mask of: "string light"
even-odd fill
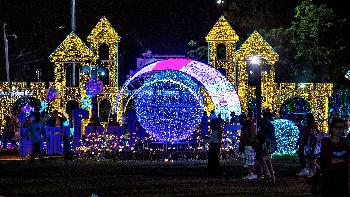
[[[235,44],[239,39],[239,37],[227,21],[224,16],[221,16],[217,22],[205,38],[208,43],[209,54],[208,55],[208,63],[215,68],[223,68],[226,72],[226,76],[233,85],[235,82],[234,54],[235,50]],[[226,59],[222,60],[218,59],[217,54],[219,45],[223,45],[225,47]]]
[[[100,59],[99,49],[102,44],[107,44],[109,51],[108,61],[104,60],[104,64],[108,71],[110,79],[110,83],[106,87],[108,92],[117,92],[118,82],[118,43],[120,42],[121,38],[116,31],[111,25],[109,21],[108,21],[106,17],[102,17],[91,32],[87,38],[87,41],[91,43],[91,49]],[[116,97],[113,98],[114,102]]]
[[[202,98],[200,95],[199,87],[189,76],[177,71],[162,71],[153,75],[145,81],[145,84],[140,89],[135,99],[136,107],[136,112],[141,125],[152,136],[159,141],[171,143],[186,139],[190,136],[200,123],[204,108]]]
[[[349,81],[350,79],[350,70],[348,71],[347,72],[345,76],[345,79],[346,77]]]
[[[180,71],[195,79],[197,81],[203,86],[210,96],[213,103],[215,107],[215,113],[220,114],[221,112],[222,118],[227,119],[230,117],[230,113],[234,111],[237,115],[241,113],[240,101],[236,92],[232,84],[216,69],[208,65],[199,62],[186,59],[169,59],[150,64],[144,67],[138,71],[126,81],[122,87],[118,97],[118,102],[121,102],[123,99],[122,94],[125,93],[127,88],[131,82],[140,77],[146,74],[149,74],[156,71],[167,70],[171,70]],[[118,107],[118,114],[121,114],[124,108],[124,107]],[[125,106],[125,103],[121,105]]]
[[[284,119],[277,119],[273,121],[272,122],[275,128],[276,139],[277,143],[277,151],[273,154],[278,155],[293,154],[295,153],[295,149],[298,138],[299,132],[298,128],[292,121]]]
[[[262,108],[269,108],[278,114],[279,109],[286,100],[292,97],[299,97],[304,99],[309,102],[317,122],[320,130],[324,131],[328,131],[328,125],[327,121],[328,117],[328,98],[331,96],[333,84],[327,83],[318,83],[314,84],[302,83],[307,86],[304,88],[297,88],[296,83],[285,83],[277,84],[275,81],[275,71],[274,64],[279,59],[278,55],[274,50],[263,38],[257,31],[254,31],[235,53],[234,45],[239,39],[232,28],[223,16],[222,16],[207,35],[206,40],[208,42],[209,54],[209,63],[216,68],[221,68],[225,69],[229,81],[233,84],[235,83],[235,65],[237,65],[237,76],[238,80],[237,87],[238,94],[241,102],[242,111],[247,112],[249,107],[249,101],[255,98],[255,87],[248,86],[248,81],[247,64],[252,57],[259,57],[261,62],[269,68],[267,72],[261,72],[262,100]],[[226,59],[220,61],[217,57],[218,50],[217,45],[223,44],[226,48]]]

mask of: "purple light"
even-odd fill
[[[169,59],[150,64],[144,67],[138,71],[126,81],[121,89],[117,99],[118,103],[121,98],[121,96],[127,88],[128,85],[136,78],[141,76],[146,73],[151,73],[152,71],[171,70],[175,70],[180,71],[190,76],[195,79],[201,84],[202,84],[212,98],[216,113],[220,113],[224,119],[229,118],[230,113],[233,111],[237,114],[241,114],[241,110],[240,101],[238,95],[231,82],[216,69],[206,64],[197,61],[193,61],[188,59]],[[118,111],[118,105],[116,109]]]
[[[25,103],[27,104],[22,107],[22,111],[26,113],[27,114],[28,114],[33,110],[33,106],[32,108],[28,103]]]
[[[91,77],[86,83],[86,94],[90,97],[94,97],[99,94],[103,91],[103,83],[101,81],[97,81],[96,79]]]
[[[49,102],[56,99],[59,95],[59,91],[58,90],[55,86],[54,84],[49,90],[47,94],[46,101]]]
[[[181,69],[182,67],[187,65],[187,64],[192,61],[188,59],[167,59],[167,60],[156,62],[155,68],[154,66],[153,69],[154,71],[169,70],[175,70],[177,71]]]

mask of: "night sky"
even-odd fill
[[[187,41],[195,40],[205,44],[204,38],[218,19],[222,13],[222,8],[217,5],[215,0],[168,0],[97,0],[77,0],[77,35],[87,44],[86,37],[102,16],[106,16],[122,38],[120,45],[120,82],[124,82],[129,69],[135,69],[135,59],[148,49],[157,54],[178,54],[185,55],[188,50]],[[70,0],[0,0],[0,23],[7,22],[7,34],[16,33],[17,39],[9,39],[10,62],[11,70],[20,69],[28,71],[26,80],[35,81],[35,69],[39,67],[43,72],[42,81],[53,81],[53,64],[49,63],[48,57],[70,32]],[[283,0],[283,5],[280,0],[248,0],[244,2],[258,2],[270,10],[272,25],[281,26],[290,24],[294,13],[294,7],[301,1],[289,0]],[[329,0],[328,5],[337,11],[338,15],[345,17],[347,13],[345,9],[345,1]],[[259,29],[264,27],[241,28],[235,24],[231,24],[243,41],[255,28]],[[0,60],[0,80],[5,80],[5,66],[3,44],[3,37],[1,37]],[[247,9],[243,14],[249,17],[254,17],[254,10]],[[24,79],[11,73],[11,78],[20,81]]]

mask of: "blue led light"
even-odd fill
[[[81,99],[82,103],[82,107],[83,109],[87,109],[92,108],[92,103],[90,99],[88,98],[83,98]]]
[[[284,119],[277,119],[272,122],[275,128],[277,144],[277,151],[273,154],[294,154],[295,150],[295,148],[299,133],[299,129],[298,128],[292,121]]]
[[[203,100],[200,94],[199,86],[188,76],[178,71],[162,71],[153,75],[145,81],[144,85],[140,89],[135,98],[135,107],[138,118],[142,126],[151,136],[160,141],[172,143],[188,138],[199,125],[204,109],[203,104]]]

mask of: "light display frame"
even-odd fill
[[[121,102],[125,99],[122,96],[126,91],[129,84],[134,80],[148,73],[151,73],[155,71],[169,70],[173,70],[182,72],[190,76],[198,81],[206,90],[210,96],[212,100],[215,107],[215,113],[217,114],[221,113],[223,119],[229,119],[231,111],[235,111],[236,114],[240,114],[241,112],[240,102],[237,94],[232,84],[228,81],[226,77],[222,75],[219,71],[214,68],[210,66],[200,62],[187,59],[169,59],[152,63],[142,68],[138,71],[125,82],[121,89],[117,99],[117,103]],[[116,111],[118,115],[121,115],[124,109],[125,103],[124,101],[119,108],[119,105]]]
[[[274,155],[290,155],[295,154],[295,149],[297,141],[299,136],[299,132],[300,132],[297,126],[292,121],[285,119],[277,119],[271,122],[274,125],[275,129],[276,139],[277,145],[277,149]]]
[[[204,111],[203,100],[200,94],[200,90],[199,85],[194,82],[190,77],[181,72],[164,70],[156,73],[147,79],[143,85],[138,90],[135,100],[135,109],[140,123],[145,130],[154,138],[162,142],[171,143],[177,142],[188,139],[198,126],[200,122]]]
[[[205,39],[208,44],[208,63],[215,68],[222,68],[226,70],[226,76],[233,85],[235,82],[234,54],[236,45],[235,44],[239,39],[239,37],[227,21],[224,16],[221,16],[214,26],[207,35]],[[223,44],[225,47],[226,59],[218,59],[217,55],[218,51],[218,45]]]
[[[259,56],[264,64],[265,64],[269,67],[269,71],[267,73],[261,72],[262,100],[262,108],[268,108],[277,114],[278,113],[283,102],[293,97],[300,97],[307,101],[310,105],[317,122],[319,130],[327,132],[328,130],[328,100],[332,93],[333,84],[329,83],[318,83],[314,84],[308,83],[302,83],[307,86],[304,88],[300,88],[302,84],[290,83],[283,83],[277,84],[275,81],[275,69],[274,64],[278,61],[279,56],[257,31],[254,31],[235,53],[234,45],[238,40],[238,36],[225,36],[220,39],[214,39],[224,35],[222,31],[232,32],[231,27],[222,16],[206,37],[208,44],[208,62],[216,68],[224,68],[226,71],[228,79],[237,86],[237,90],[241,103],[243,112],[247,112],[249,100],[255,97],[255,87],[251,86],[248,86],[248,77],[247,68],[250,57],[255,56]],[[217,60],[217,45],[222,43],[226,45],[226,60]],[[237,83],[235,80],[236,71],[237,73]]]

